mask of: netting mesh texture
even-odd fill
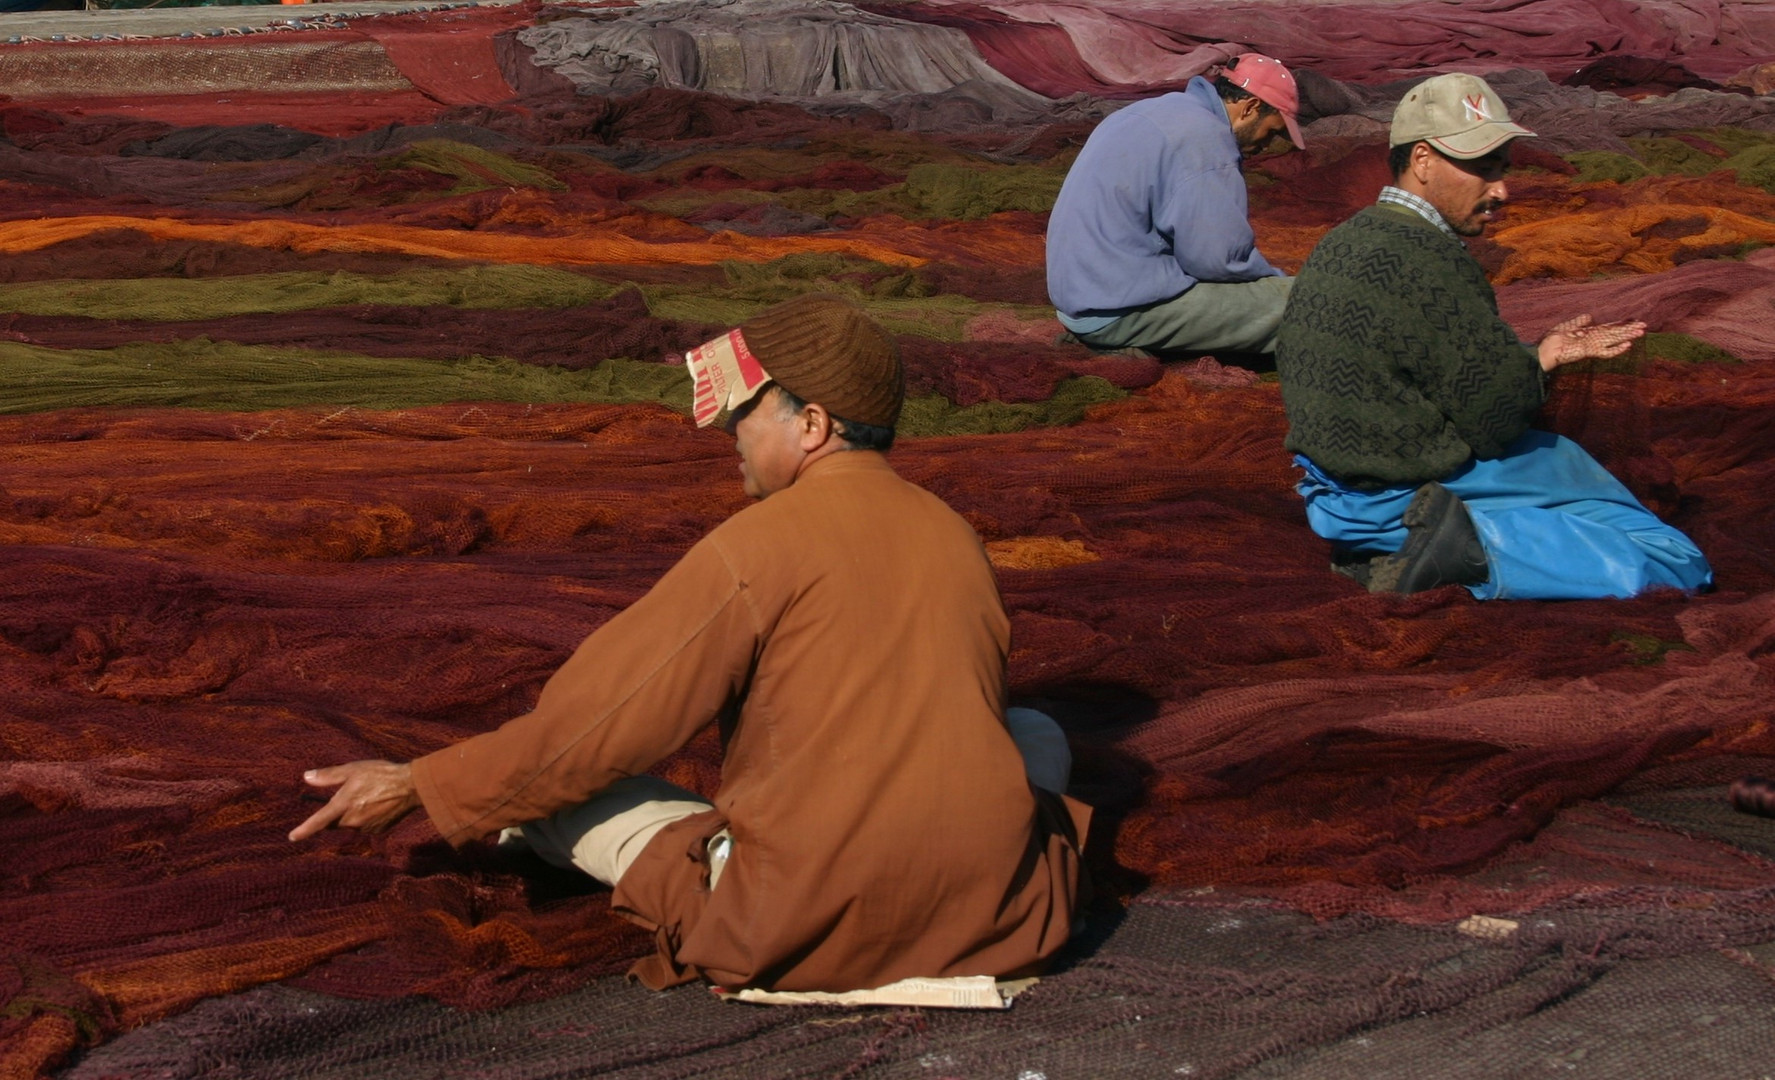
[[[1052,976],[1020,998],[1009,1014],[956,1014],[933,1010],[777,1010],[721,1004],[699,987],[650,996],[607,977],[543,1002],[490,1011],[462,1011],[420,1000],[357,1002],[273,986],[203,1006],[102,1047],[65,1074],[71,1080],[112,1076],[349,1078],[374,1076],[394,1063],[411,1075],[462,1071],[503,1078],[584,1075],[620,1077],[881,1076],[1204,1077],[1409,1078],[1430,1074],[1472,1080],[1502,1076],[1753,1076],[1775,1044],[1767,1018],[1775,1005],[1775,948],[1766,880],[1760,887],[1702,892],[1647,885],[1607,889],[1480,927],[1425,926],[1362,914],[1319,921],[1250,896],[1153,893],[1095,924]],[[1532,874],[1565,841],[1593,852],[1605,841],[1659,833],[1653,816],[1680,818],[1688,835],[1663,834],[1694,863],[1725,863],[1747,852],[1716,840],[1747,838],[1712,788],[1627,799],[1640,817],[1596,810],[1571,811],[1499,868]]]
[[[1615,1001],[1681,1054],[1767,1060],[1753,1017],[1767,983],[1770,851],[1749,817],[1723,833],[1723,783],[1769,768],[1775,619],[1771,454],[1775,205],[1747,97],[1703,91],[1630,105],[1665,141],[1624,142],[1628,112],[1591,124],[1563,87],[1542,101],[1564,150],[1525,153],[1505,226],[1475,245],[1515,326],[1531,337],[1573,311],[1647,319],[1658,334],[1623,360],[1559,377],[1545,422],[1580,441],[1707,552],[1720,577],[1715,595],[1588,603],[1477,605],[1459,591],[1375,598],[1332,574],[1292,492],[1274,383],[1213,359],[1160,366],[1059,344],[1041,279],[1043,213],[1089,122],[909,128],[906,116],[654,90],[622,98],[546,92],[512,105],[428,103],[398,126],[357,99],[284,127],[274,92],[124,113],[0,102],[0,372],[0,846],[0,1063],[23,1076],[86,1052],[79,1074],[351,1075],[474,1058],[516,1076],[604,1067],[646,1075],[844,1073],[1123,1075],[1388,1075],[1452,1039],[1485,1061],[1536,1031],[1529,1068],[1614,1067],[1602,1006],[1568,1039],[1559,1017]],[[453,855],[416,820],[389,837],[287,845],[305,766],[371,755],[414,756],[520,712],[564,655],[740,504],[729,439],[690,426],[676,352],[780,299],[817,288],[856,296],[900,338],[914,393],[895,467],[958,507],[988,542],[1014,622],[1013,692],[1061,719],[1079,756],[1074,793],[1101,808],[1089,854],[1114,934],[1003,1019],[892,1014],[817,1019],[717,1006],[691,990],[655,999],[603,980],[649,947],[580,882],[476,848]],[[1248,171],[1260,245],[1294,267],[1329,226],[1370,200],[1385,171],[1372,101],[1346,86],[1348,111],[1318,121],[1309,152],[1259,159]],[[710,790],[719,754],[703,739],[663,767],[671,780]],[[1476,942],[1451,927],[1474,913],[1518,921],[1511,942]],[[1397,1051],[1371,1054],[1357,1041],[1384,1022]],[[1593,801],[1624,790],[1637,799],[1632,820]],[[192,1006],[280,979],[288,986]],[[1651,998],[1656,979],[1695,989]]]

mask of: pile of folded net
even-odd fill
[[[1775,17],[1752,4],[1578,2],[1340,5],[737,2],[450,10],[220,41],[95,43],[115,70],[196,70],[200,49],[238,51],[202,94],[69,89],[60,44],[0,46],[12,98],[0,108],[0,979],[0,1072],[27,1076],[131,1027],[274,980],[356,999],[420,995],[471,1007],[541,1001],[622,969],[650,943],[606,912],[607,894],[475,845],[453,853],[417,818],[383,838],[338,834],[291,846],[305,768],[364,757],[412,758],[522,712],[566,654],[742,503],[729,437],[692,426],[681,352],[771,303],[814,289],[855,297],[899,338],[912,393],[892,461],[967,517],[987,544],[1013,621],[1012,694],[1057,716],[1076,744],[1075,794],[1101,808],[1088,852],[1104,906],[1196,890],[1196,905],[1264,900],[1323,920],[1355,913],[1427,924],[1526,911],[1584,896],[1626,906],[1734,905],[1741,944],[1775,938],[1768,861],[1703,838],[1645,868],[1658,831],[1619,812],[1553,850],[1526,848],[1559,813],[1599,797],[1723,785],[1775,758],[1775,100],[1756,61],[1775,53]],[[1249,46],[1301,69],[1310,149],[1248,163],[1260,247],[1289,270],[1385,182],[1385,118],[1412,78],[1443,69],[1483,70],[1540,139],[1520,152],[1506,220],[1473,245],[1525,339],[1573,313],[1647,320],[1653,333],[1627,357],[1558,375],[1544,422],[1577,439],[1711,557],[1718,589],[1617,601],[1477,604],[1461,589],[1376,597],[1336,574],[1300,512],[1274,379],[1209,358],[1165,365],[1061,344],[1042,278],[1045,213],[1090,125],[1124,99],[1170,87]],[[720,753],[711,733],[661,767],[673,781],[711,791]],[[296,93],[252,80],[342,52],[356,58]],[[1485,874],[1536,850],[1536,874]]]

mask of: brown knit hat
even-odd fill
[[[822,405],[832,416],[864,424],[893,429],[899,416],[904,396],[904,378],[897,346],[892,337],[854,302],[833,294],[805,294],[766,309],[739,327],[746,345],[772,380],[802,400]]]

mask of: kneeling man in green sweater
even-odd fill
[[[1504,104],[1484,79],[1447,73],[1409,90],[1393,116],[1390,140],[1394,184],[1383,189],[1377,202],[1327,234],[1302,267],[1284,314],[1276,354],[1289,429],[1286,445],[1305,474],[1298,484],[1314,532],[1334,542],[1334,566],[1376,591],[1409,593],[1449,584],[1465,585],[1478,599],[1629,597],[1658,586],[1694,591],[1712,585],[1712,569],[1690,538],[1658,520],[1584,450],[1563,437],[1530,428],[1544,400],[1546,375],[1566,362],[1620,355],[1646,330],[1642,322],[1595,325],[1586,314],[1557,325],[1536,347],[1524,344],[1500,317],[1494,292],[1462,238],[1479,235],[1508,197],[1504,178],[1513,141],[1533,133],[1511,121]]]

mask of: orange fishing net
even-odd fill
[[[23,1076],[120,1030],[273,979],[362,999],[417,994],[479,1007],[547,998],[614,971],[650,947],[585,882],[479,847],[452,853],[417,819],[383,839],[337,834],[297,847],[282,838],[306,813],[299,772],[321,762],[424,753],[522,711],[564,656],[740,504],[730,440],[673,412],[670,356],[772,301],[816,288],[856,295],[899,335],[924,428],[892,453],[896,468],[967,515],[997,566],[1014,629],[1013,694],[1058,716],[1078,752],[1074,793],[1101,808],[1088,856],[1110,902],[1208,888],[1191,903],[1274,902],[1321,917],[1357,912],[1430,923],[1572,901],[1605,880],[1610,904],[1648,904],[1662,886],[1756,924],[1766,861],[1694,853],[1585,803],[1601,794],[1725,783],[1775,757],[1767,704],[1775,681],[1773,263],[1771,197],[1746,173],[1666,174],[1598,183],[1555,154],[1527,159],[1505,227],[1476,245],[1517,328],[1531,335],[1576,310],[1647,319],[1660,335],[1622,362],[1560,376],[1547,415],[1704,548],[1721,582],[1714,595],[1559,604],[1475,603],[1461,591],[1374,597],[1331,572],[1293,491],[1275,385],[1210,359],[1168,368],[1059,343],[1043,291],[1042,211],[1085,125],[912,133],[865,109],[827,114],[655,90],[622,99],[559,96],[422,113],[425,126],[330,139],[197,124],[261,104],[179,104],[156,123],[7,105],[0,154],[0,359],[10,391],[0,444],[0,1030],[6,1068]],[[1280,265],[1296,267],[1327,228],[1373,198],[1385,153],[1373,136],[1341,135],[1250,167],[1259,245]],[[707,791],[719,768],[712,735],[663,766],[670,779]],[[390,112],[318,115],[304,132],[364,133]]]

